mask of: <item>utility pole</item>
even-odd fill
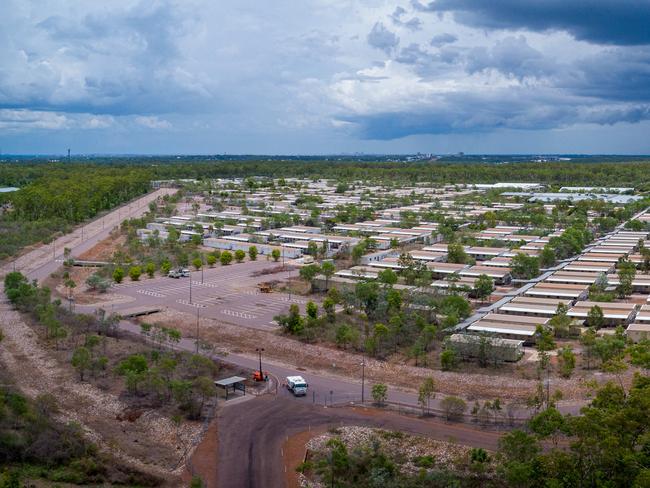
[[[361,399],[362,405],[365,401],[365,353],[362,357],[362,364],[361,362],[362,370],[362,382]]]
[[[189,303],[192,304],[192,283],[191,270],[189,270]]]
[[[199,350],[199,313],[200,309],[197,307],[197,311],[196,330],[196,353],[198,356]]]
[[[550,365],[551,364],[547,365],[547,380],[546,384],[547,396],[547,408],[549,407],[550,401]]]
[[[259,362],[259,367],[260,377],[263,381],[264,378],[264,375],[262,371],[262,365],[261,356],[262,352],[266,349],[262,348],[256,348],[256,352],[258,352]]]

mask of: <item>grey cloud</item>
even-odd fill
[[[406,12],[406,11],[403,7],[399,6],[398,6],[390,16],[393,21],[396,22],[401,22],[401,18]]]
[[[458,39],[458,37],[452,34],[448,33],[443,33],[434,36],[430,41],[430,45],[437,47],[456,42]]]
[[[411,64],[422,63],[431,60],[431,56],[426,52],[416,43],[412,43],[406,47],[402,48],[399,53],[395,58],[395,60],[401,63],[407,64]]]
[[[635,50],[620,48],[613,48],[580,60],[566,74],[559,83],[562,87],[580,95],[609,100],[650,102],[650,48]]]
[[[376,22],[371,31],[367,36],[368,45],[381,50],[389,54],[399,45],[399,37],[394,33],[386,28],[382,22]]]
[[[588,99],[581,100],[556,93],[517,88],[509,88],[488,93],[464,92],[456,93],[428,101],[427,106],[415,111],[380,112],[368,115],[353,115],[345,117],[345,121],[355,124],[361,138],[377,140],[391,140],[413,135],[428,134],[463,134],[489,132],[500,129],[541,130],[587,123],[603,125],[610,125],[622,122],[635,123],[650,120],[650,105],[624,104],[593,106]]]
[[[40,22],[28,17],[21,18],[23,32],[28,32],[29,54],[25,57],[22,44],[11,42],[0,46],[0,54],[4,60],[0,70],[0,108],[40,110],[118,115],[142,113],[147,114],[177,111],[201,110],[209,93],[195,75],[181,68],[183,57],[179,45],[193,19],[187,12],[163,1],[150,4],[141,3],[129,8],[117,8],[100,16],[91,12],[76,18],[67,18],[62,15],[49,16]]]
[[[451,12],[457,22],[471,26],[490,29],[526,29],[539,32],[558,30],[566,31],[579,40],[600,44],[627,45],[637,45],[650,44],[650,3],[646,0],[492,0],[437,0],[426,5],[414,0],[413,5],[418,10],[438,13]]]
[[[408,20],[402,20],[402,18],[407,12],[402,6],[398,6],[390,16],[389,16],[394,24],[398,26],[404,27],[410,30],[415,31],[420,30],[422,26],[422,21],[418,17],[414,17]]]
[[[504,74],[521,78],[528,76],[536,76],[542,74],[547,66],[547,61],[543,59],[542,53],[530,47],[523,36],[509,37],[499,41],[490,49],[482,47],[471,50],[467,56],[467,71],[473,73],[492,68],[497,70]]]
[[[424,4],[418,0],[411,0],[411,4],[416,11],[425,12],[431,12],[435,11],[435,2],[430,2],[426,4]]]

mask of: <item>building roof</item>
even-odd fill
[[[603,313],[604,318],[611,319],[619,319],[628,320],[636,308],[636,304],[630,303],[606,302],[582,301],[578,301],[570,309],[567,315],[580,318],[586,318],[593,307],[596,306],[600,307]]]

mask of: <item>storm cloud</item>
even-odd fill
[[[108,2],[42,0],[38,3],[10,0],[0,3],[0,144],[5,152],[53,151],[73,145],[88,152],[186,152],[299,153],[432,151],[439,147],[461,150],[484,139],[505,152],[514,147],[511,130],[528,134],[525,140],[550,141],[558,132],[576,134],[575,140],[588,141],[584,134],[599,133],[599,151],[624,133],[631,152],[650,152],[650,6],[648,1],[618,0],[434,0],[403,0],[392,3],[369,0],[316,0],[310,4],[280,0],[267,7],[251,0],[227,3],[204,0],[116,0]],[[565,137],[567,152],[588,151]]]

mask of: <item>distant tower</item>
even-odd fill
[[[67,157],[69,163],[70,161],[70,148],[68,148],[67,153]]]

